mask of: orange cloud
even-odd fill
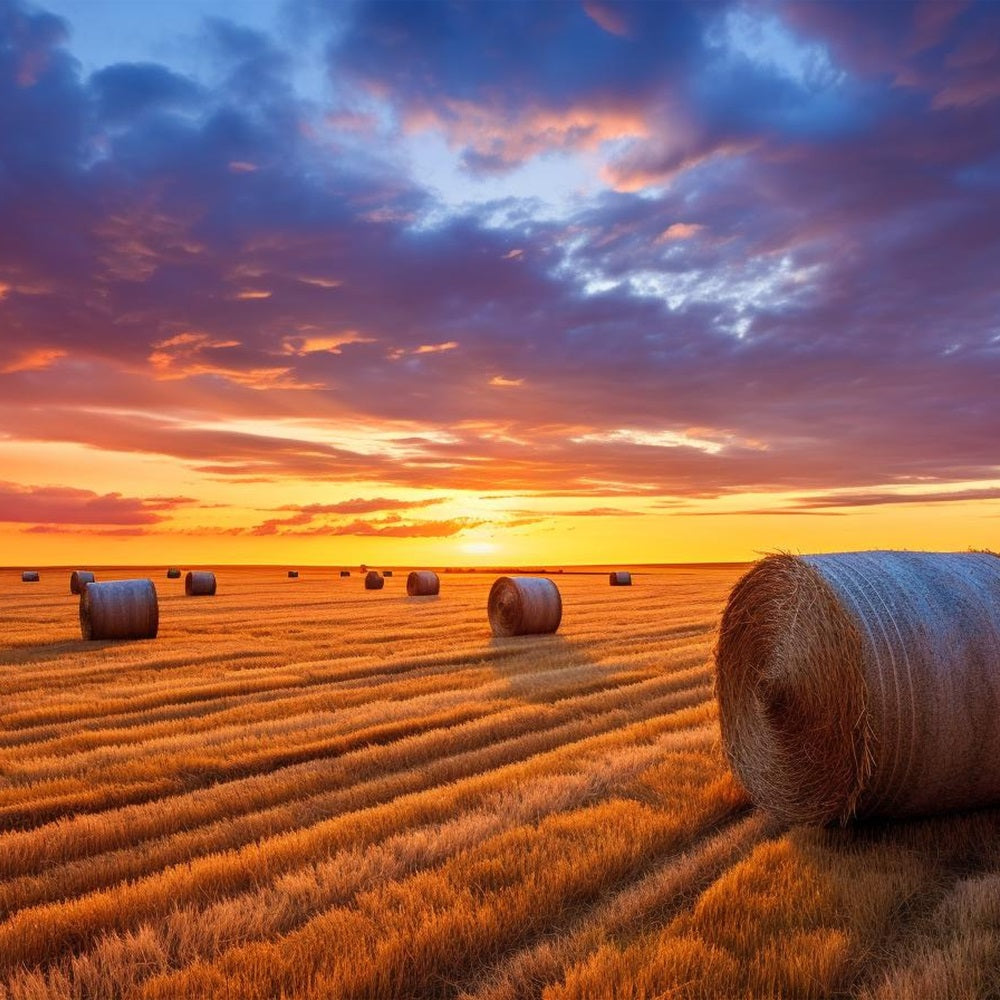
[[[48,368],[56,361],[67,356],[67,352],[61,349],[51,348],[38,348],[21,353],[15,360],[9,362],[0,368],[0,374],[12,374],[17,372],[42,370]]]
[[[512,379],[497,375],[492,377],[488,384],[495,387],[517,387],[523,385],[525,380],[521,378]]]

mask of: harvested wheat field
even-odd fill
[[[441,574],[439,597],[409,597],[398,580],[373,593],[336,570],[304,569],[293,585],[278,568],[219,569],[217,598],[191,601],[162,568],[97,571],[99,581],[149,576],[159,594],[159,635],[151,641],[85,642],[64,572],[46,571],[31,589],[11,570],[0,579],[0,993],[3,1000],[146,998],[422,998],[588,1000],[599,998],[835,997],[904,998],[995,996],[1000,975],[1000,810],[827,829],[783,826],[751,807],[722,760],[711,654],[726,596],[743,566],[637,571],[632,588],[608,588],[608,573],[557,575],[564,612],[558,633],[494,639],[485,612],[493,574]]]

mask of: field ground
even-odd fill
[[[407,599],[403,572],[374,593],[330,570],[303,568],[297,581],[269,568],[220,571],[217,598],[187,598],[163,570],[98,573],[99,579],[150,574],[160,593],[160,637],[147,642],[83,643],[65,571],[47,570],[38,584],[22,584],[16,571],[0,573],[0,999],[7,1000],[146,998],[458,998],[462,1000],[775,997],[1000,998],[1000,810],[843,830],[782,829],[751,807],[719,758],[711,656],[719,614],[738,569],[691,567],[638,575],[633,588],[609,588],[606,576],[557,576],[566,611],[557,636],[493,640],[484,614],[490,575],[444,575],[440,598]]]

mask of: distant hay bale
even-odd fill
[[[298,578],[299,574],[297,570],[289,570],[287,574],[288,578],[292,578],[293,579]]]
[[[393,571],[391,570],[386,570],[382,572],[383,577],[389,578],[393,576]]]
[[[93,582],[84,587],[81,593],[79,611],[82,634],[85,640],[120,639],[155,639],[158,629],[158,602],[155,587],[150,579],[133,579],[101,583]]]
[[[168,568],[166,575],[168,579],[178,579],[182,576],[180,568]]]
[[[95,582],[95,577],[94,572],[78,570],[72,573],[70,579],[70,590],[72,594],[80,594],[84,587]]]
[[[733,588],[722,618],[716,656],[716,685],[724,749],[734,771],[755,801],[786,821],[818,824],[847,821],[854,816],[904,817],[1000,802],[1000,560],[991,553],[932,553],[876,551],[803,557],[775,554],[756,564]]]
[[[381,590],[384,586],[384,578],[377,571],[371,570],[366,573],[364,585],[366,590]]]
[[[38,571],[22,571],[21,578],[23,582],[39,582],[40,576]]]
[[[610,586],[632,586],[632,581],[631,573],[627,571],[614,571],[609,574],[609,582]]]
[[[516,576],[498,578],[492,586],[488,600],[488,616],[493,634],[497,636],[554,633],[558,628],[561,620],[562,606],[560,593],[555,583],[548,578]]]
[[[185,578],[185,593],[189,596],[215,596],[217,586],[215,573],[207,571],[189,571]]]
[[[343,578],[347,578],[351,576],[351,572],[347,570],[341,570],[340,573],[340,577]]]
[[[432,571],[427,570],[409,572],[406,587],[408,596],[429,596],[438,595],[440,590],[440,581],[438,575]]]

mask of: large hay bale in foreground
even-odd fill
[[[86,584],[81,593],[79,611],[82,635],[85,640],[118,639],[138,639],[155,638],[158,630],[158,603],[156,590],[151,580],[145,578]]]
[[[908,816],[1000,802],[1000,559],[989,553],[932,553],[876,551],[803,557],[776,555],[757,563],[734,587],[723,615],[716,655],[716,684],[724,749],[737,775],[756,802],[787,821],[813,823],[845,822],[854,816]]]
[[[632,581],[631,573],[626,571],[614,571],[609,574],[609,586],[632,586]]]
[[[555,583],[549,579],[538,577],[515,576],[498,578],[492,586],[488,600],[488,616],[493,634],[498,636],[553,633],[559,628],[562,612],[561,595]]]
[[[440,581],[438,575],[432,571],[413,571],[408,574],[406,587],[408,596],[431,596],[438,595],[440,590]]]
[[[166,575],[168,579],[178,579],[182,576],[180,568],[168,568]]]
[[[209,571],[189,571],[185,578],[185,593],[189,596],[212,596],[216,594],[217,584],[215,574]]]
[[[72,573],[70,579],[70,590],[72,594],[80,594],[85,586],[95,582],[96,578],[94,572],[77,570]]]
[[[21,578],[23,582],[39,582],[40,576],[38,571],[22,571]]]
[[[364,584],[366,590],[381,590],[384,586],[384,578],[377,571],[371,570],[366,573]]]

